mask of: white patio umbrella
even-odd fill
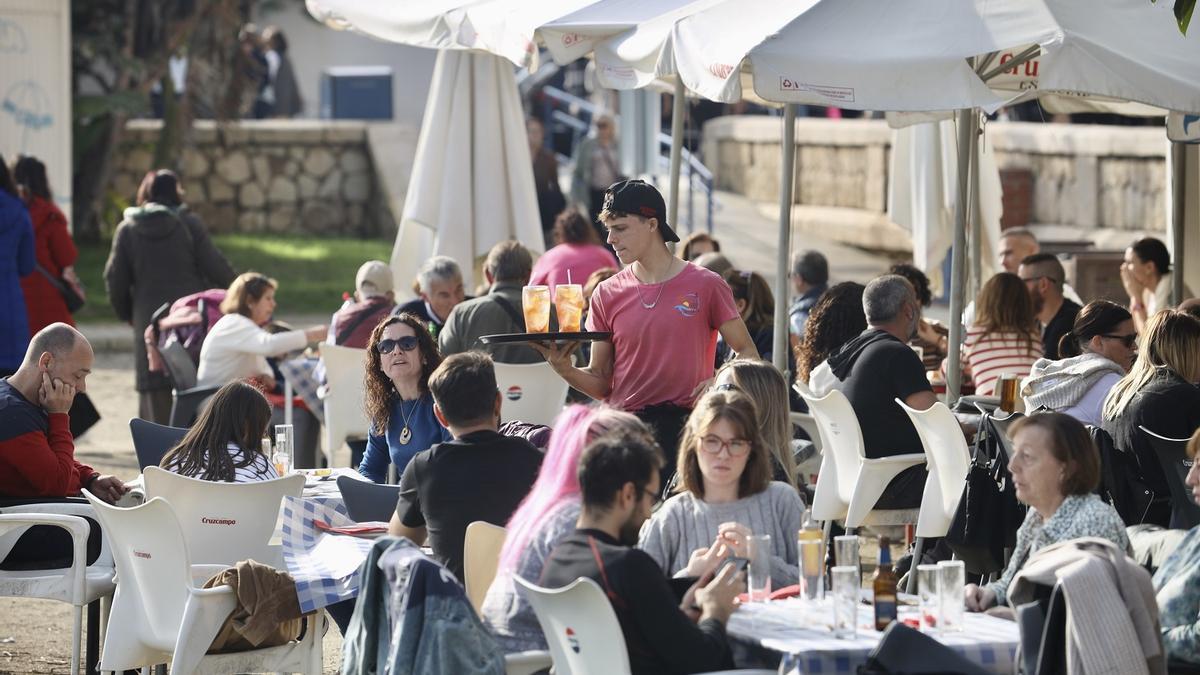
[[[468,289],[475,284],[474,261],[501,240],[517,239],[534,252],[544,251],[523,112],[511,64],[500,57],[479,53],[445,50],[438,54],[400,225],[390,262],[399,289],[414,278],[419,265],[431,255],[447,255],[460,262]]]

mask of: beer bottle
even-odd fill
[[[881,631],[885,630],[889,624],[897,619],[897,600],[896,596],[897,580],[896,575],[892,567],[889,540],[885,537],[881,537],[879,541],[879,563],[873,578],[875,630]]]

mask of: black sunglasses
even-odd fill
[[[404,336],[397,339],[384,339],[377,343],[376,348],[380,354],[391,354],[398,346],[401,351],[407,352],[415,350],[418,346],[418,339],[414,336]]]
[[[1121,335],[1113,334],[1101,334],[1101,337],[1120,340],[1126,348],[1131,349],[1135,348],[1137,345],[1138,334]]]

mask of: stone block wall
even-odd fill
[[[269,120],[234,122],[219,128],[212,121],[196,121],[192,146],[184,152],[178,165],[187,204],[202,218],[212,233],[280,233],[369,236],[391,233],[396,228],[381,191],[369,148],[366,123],[318,120]],[[132,201],[140,181],[151,165],[161,123],[153,120],[130,121],[117,160],[111,189],[122,198]]]
[[[1004,225],[1047,225],[1116,231],[1164,232],[1166,227],[1165,134],[1161,128],[995,122],[987,125],[983,141],[992,145],[1001,174],[1005,202]],[[869,220],[885,212],[892,131],[883,120],[839,120],[800,118],[796,125],[797,160],[794,196],[797,205],[857,209]],[[704,131],[704,160],[714,172],[718,189],[733,191],[766,202],[778,202],[782,118],[762,116],[727,116],[708,121]]]

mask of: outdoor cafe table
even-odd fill
[[[735,662],[738,666],[784,665],[780,672],[806,675],[823,674],[855,674],[881,639],[882,633],[875,631],[872,606],[864,603],[859,604],[856,638],[837,639],[832,632],[832,603],[830,599],[810,602],[793,599],[741,604],[728,621],[727,632],[733,647]],[[1015,654],[1019,641],[1017,624],[984,614],[964,613],[964,630],[957,632],[935,632],[932,637],[991,672],[1009,674],[1014,672]],[[909,606],[900,606],[900,620],[917,618],[917,608]]]
[[[357,524],[348,516],[336,483],[336,477],[343,474],[366,480],[350,469],[335,469],[325,476],[318,476],[312,471],[306,471],[306,484],[302,498],[284,497],[280,529],[285,567],[295,581],[301,611],[306,613],[357,596],[359,585],[358,570],[374,543],[372,539],[326,532],[317,529],[314,522],[321,521],[333,527],[347,527]]]

